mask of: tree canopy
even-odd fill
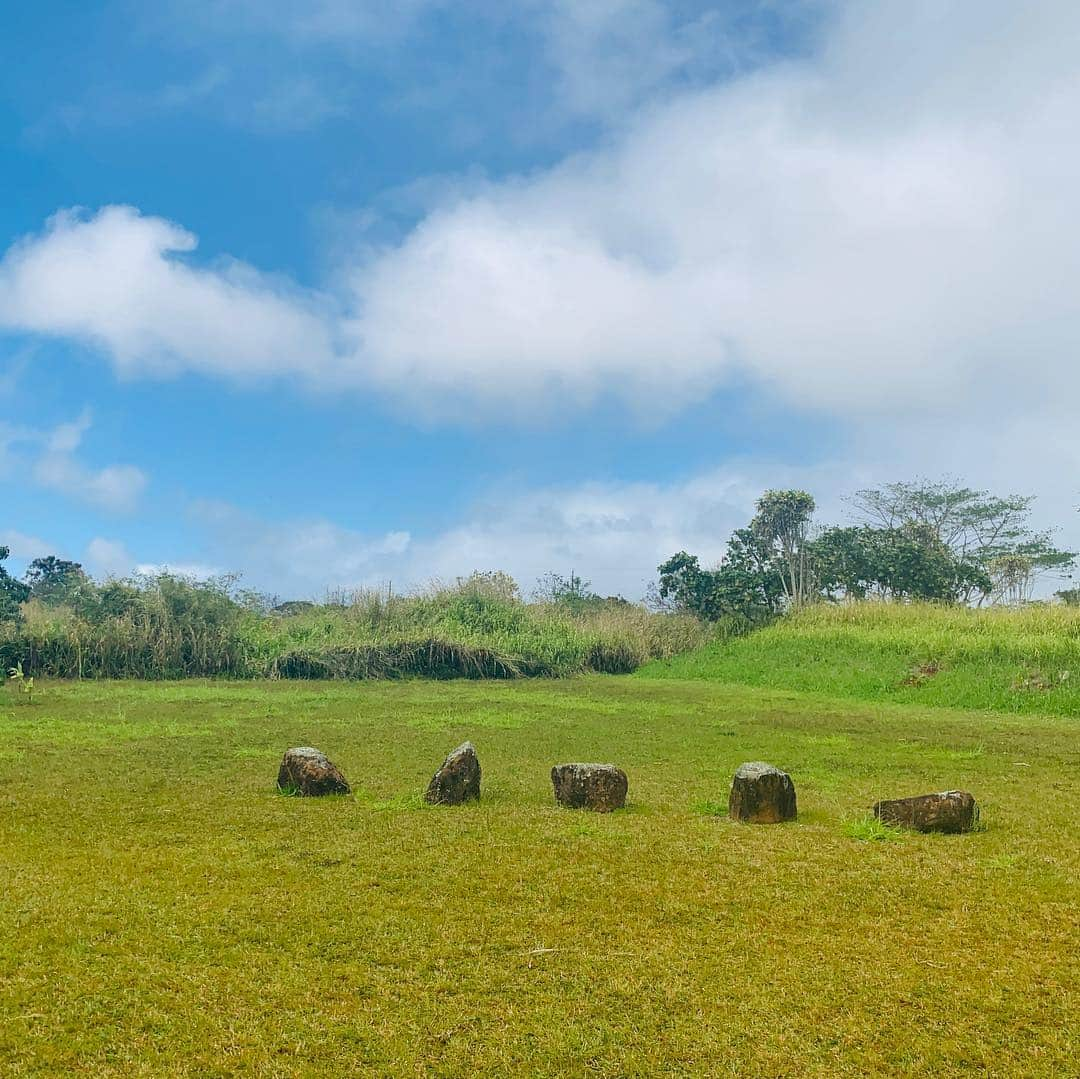
[[[859,524],[814,528],[815,499],[807,492],[770,490],[761,495],[749,526],[735,531],[718,566],[703,569],[698,557],[681,550],[659,566],[659,598],[668,605],[712,621],[734,615],[757,621],[817,600],[864,599],[1018,603],[1030,600],[1040,573],[1064,573],[1075,565],[1076,553],[1056,548],[1050,532],[1035,531],[1030,525],[1032,496],[1000,497],[946,480],[891,484],[858,492],[850,501],[860,519]]]

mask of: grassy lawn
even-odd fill
[[[687,681],[595,676],[558,683],[87,683],[44,686],[33,706],[6,701],[0,714],[0,847],[6,878],[0,899],[0,1067],[5,1075],[405,1075],[1060,1076],[1076,1073],[1080,977],[1076,719],[850,701],[804,693]],[[865,842],[852,825],[877,797],[967,787],[981,802],[986,830],[958,837],[906,835]],[[791,771],[799,793],[799,824],[751,827],[718,819],[736,765],[760,758]],[[607,817],[556,809],[547,772],[555,761],[613,760],[630,775],[630,808]],[[309,800],[279,796],[273,786],[282,750],[301,743],[322,747],[353,782],[355,797]],[[417,796],[446,751],[469,736],[484,765],[484,801],[470,808],[425,807]]]

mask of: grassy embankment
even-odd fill
[[[527,604],[468,584],[407,596],[360,593],[348,604],[321,605],[292,614],[267,614],[238,603],[208,587],[165,578],[123,596],[123,608],[89,618],[76,616],[71,610],[32,603],[25,606],[23,623],[0,625],[0,662],[6,670],[20,661],[27,673],[62,678],[128,678],[159,679],[193,677],[260,678],[509,678],[523,676],[567,676],[585,672],[626,673],[652,658],[677,654],[704,642],[709,631],[695,619],[654,614],[627,604],[596,604],[576,611],[563,605]]]
[[[1012,712],[1080,715],[1080,609],[1057,606],[979,610],[933,606],[866,603],[852,606],[816,606],[745,637],[715,641],[690,652],[648,664],[639,673],[639,678],[704,679],[748,685],[817,692],[834,697]]]
[[[559,682],[114,683],[44,684],[33,705],[7,701],[0,720],[0,1059],[4,1075],[507,1075],[1063,1076],[1076,1070],[1079,967],[1076,723],[1068,718],[831,701],[821,696],[714,684],[593,676]],[[955,786],[976,792],[986,829],[967,836],[894,835],[869,843],[857,821],[874,799]],[[769,759],[793,773],[801,817],[795,825],[748,827],[718,819],[733,769],[744,759]],[[554,808],[547,771],[565,759],[616,760],[630,775],[630,807],[607,818]],[[353,798],[288,799],[273,790],[279,756],[288,744],[315,744],[329,753],[355,784]],[[477,744],[485,772],[483,802],[461,809],[423,807],[418,794],[445,751],[468,736]]]

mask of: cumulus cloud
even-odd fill
[[[76,420],[45,429],[0,424],[0,465],[7,474],[27,477],[39,487],[55,491],[109,512],[129,512],[135,508],[147,482],[147,475],[136,466],[124,464],[93,468],[85,464],[77,455],[84,436],[91,426],[91,415],[87,410]]]
[[[1080,81],[1070,44],[1080,32],[1080,10],[1074,4],[888,0],[875,4],[839,4],[821,49],[806,61],[782,63],[640,108],[598,149],[536,174],[454,190],[401,243],[357,259],[316,298],[234,263],[200,267],[189,259],[195,238],[177,225],[116,206],[91,217],[63,213],[41,234],[14,246],[0,265],[0,325],[95,342],[127,373],[185,368],[226,376],[293,375],[320,386],[374,388],[421,411],[482,416],[615,397],[648,411],[679,409],[735,377],[765,385],[786,401],[875,425],[926,410],[1040,408],[1080,390],[1074,357],[1080,344],[1078,211],[1080,204]],[[313,10],[329,19],[338,8],[329,3]]]
[[[1062,20],[1020,20],[1008,4],[904,4],[852,7],[823,55],[807,65],[789,64],[674,101],[641,117],[617,144],[529,179],[492,185],[431,214],[404,243],[364,269],[354,282],[359,316],[354,325],[375,378],[391,389],[404,372],[418,394],[431,385],[497,397],[528,397],[554,390],[581,399],[613,390],[632,399],[690,401],[736,371],[766,383],[790,400],[839,411],[924,407],[961,394],[1000,400],[1016,382],[1077,385],[1071,356],[1080,344],[1080,302],[1072,285],[1080,263],[1076,232],[1080,170],[1080,82],[1063,40],[1063,22],[1080,30],[1077,8],[1053,4]]]
[[[232,260],[202,268],[189,265],[182,257],[196,248],[196,237],[169,221],[142,215],[132,207],[110,206],[93,215],[67,210],[52,217],[43,233],[15,243],[0,263],[0,324],[15,330],[76,339],[105,350],[123,374],[193,370],[232,377],[301,372],[315,379],[331,366],[330,326],[314,301],[297,289]]]

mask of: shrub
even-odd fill
[[[96,590],[93,609],[26,603],[24,623],[0,628],[0,662],[53,677],[162,678],[196,677],[367,678],[431,677],[502,678],[569,675],[587,671],[622,674],[653,658],[665,658],[704,642],[706,631],[697,618],[653,613],[633,605],[603,603],[575,608],[564,603],[524,603],[502,574],[478,574],[447,586],[438,584],[408,597],[370,589],[336,597],[326,604],[291,603],[272,608],[255,598],[232,593],[230,580],[195,582],[167,575],[105,585]]]

